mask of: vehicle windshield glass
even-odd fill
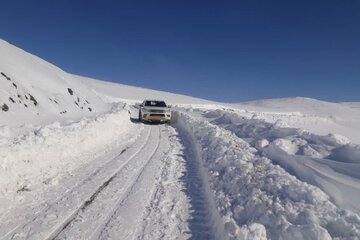
[[[145,106],[158,107],[166,107],[166,105],[164,101],[145,101]]]

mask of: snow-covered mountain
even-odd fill
[[[358,203],[360,196],[360,110],[360,103],[332,103],[306,98],[293,98],[262,100],[236,104],[219,103],[182,95],[106,82],[70,74],[0,39],[0,239],[212,239],[360,239],[360,209]],[[174,122],[170,125],[151,125],[138,122],[136,104],[145,98],[162,99],[173,105]]]
[[[0,125],[9,125],[13,126],[30,123],[33,124],[47,123],[61,119],[71,119],[89,115],[95,112],[102,112],[109,109],[109,105],[100,99],[89,86],[83,84],[70,74],[63,71],[57,67],[0,39],[0,85],[1,89],[0,102],[1,107],[0,116]]]
[[[110,109],[110,105],[106,102],[111,96],[121,99],[132,99],[140,101],[145,98],[149,98],[153,99],[158,98],[178,103],[205,103],[209,101],[180,95],[158,91],[99,81],[70,74],[51,64],[4,41],[0,39],[0,87],[1,91],[0,100],[0,125],[15,126],[26,124],[39,124],[48,123],[65,119],[72,119],[99,113],[104,112]]]
[[[101,81],[89,78],[78,76],[73,76],[75,77],[91,87],[97,92],[104,96],[107,100],[114,101],[137,102],[141,102],[145,99],[160,99],[165,101],[169,104],[218,104],[218,103],[198,98],[177,94],[161,91],[150,89],[148,89],[115,83]]]

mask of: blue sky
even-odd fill
[[[1,2],[0,28],[1,38],[58,66],[68,72],[125,84],[157,89],[226,102],[237,102],[256,99],[301,96],[331,101],[360,101],[360,0],[338,0],[270,1],[266,0],[174,1],[56,0],[12,0]]]

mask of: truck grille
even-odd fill
[[[155,113],[164,113],[164,110],[157,110],[151,109],[150,112]]]

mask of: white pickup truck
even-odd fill
[[[145,100],[140,104],[139,111],[139,121],[144,122],[170,122],[171,118],[171,113],[170,106],[166,105],[167,104],[163,101],[159,100]]]

